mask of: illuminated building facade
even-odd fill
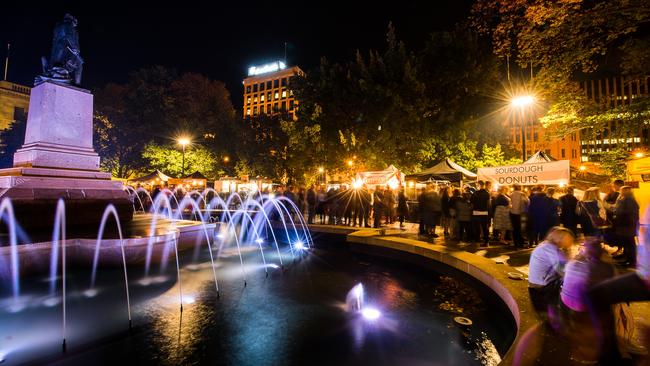
[[[575,133],[559,138],[554,137],[551,130],[542,126],[539,120],[538,115],[533,118],[529,118],[525,120],[525,134],[526,156],[528,157],[538,151],[542,151],[551,156],[559,160],[569,160],[571,166],[576,166],[580,165],[581,157],[579,134]],[[508,130],[510,146],[517,151],[522,151],[522,118],[511,115],[507,119]]]
[[[0,130],[7,129],[13,121],[18,120],[26,121],[27,112],[29,107],[29,103],[31,88],[7,81],[0,81]]]
[[[292,120],[296,120],[296,112],[298,104],[294,97],[293,92],[290,87],[293,78],[298,75],[304,75],[304,72],[297,66],[287,67],[283,62],[279,61],[273,63],[260,66],[249,67],[248,76],[243,82],[244,86],[243,117],[246,118],[257,116],[264,114],[269,115],[287,114]]]
[[[634,99],[650,94],[649,76],[639,79],[627,79],[623,76],[601,79],[582,82],[582,87],[587,97],[601,105],[604,110],[629,105]],[[621,146],[631,151],[650,145],[650,141],[647,129],[625,133],[625,135],[617,134],[617,130],[622,131],[627,131],[615,121],[610,121],[608,127],[589,138],[592,134],[586,134],[581,142],[581,162],[598,161],[592,154],[611,150]]]

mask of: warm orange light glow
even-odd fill
[[[351,166],[349,167],[353,166],[354,162],[352,160],[348,160],[347,162],[348,166]]]
[[[585,171],[587,169],[586,166],[582,165],[579,167],[580,171]]]
[[[519,96],[515,97],[511,100],[511,104],[516,107],[523,107],[528,106],[534,103],[535,101],[535,97],[531,95],[522,95],[524,96]]]
[[[178,143],[182,146],[184,147],[190,144],[191,142],[192,141],[188,138],[186,137],[182,137],[178,139]]]
[[[635,152],[635,156],[636,158],[640,158],[644,157],[644,153],[642,152],[637,152],[636,154]]]
[[[324,168],[323,167],[319,167],[318,170],[319,173],[323,173],[324,172]]]
[[[229,157],[227,156],[226,155],[223,159],[224,162],[227,163],[229,162]]]

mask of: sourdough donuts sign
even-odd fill
[[[478,168],[478,180],[491,181],[499,185],[510,185],[514,184],[529,185],[543,184],[546,185],[568,185],[570,178],[570,173],[569,160],[551,161],[553,162],[534,163],[484,168]]]

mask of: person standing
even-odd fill
[[[425,212],[429,221],[426,224],[430,235],[434,238],[439,237],[436,233],[436,226],[439,225],[442,210],[441,205],[440,195],[438,193],[436,186],[432,185],[432,186],[428,188],[425,197]]]
[[[616,179],[610,186],[610,190],[603,200],[601,201],[605,211],[607,219],[610,223],[614,223],[614,209],[620,194],[621,187],[624,185],[624,181],[620,179]],[[616,255],[620,255],[623,250],[623,246],[618,243],[618,238],[613,227],[609,228],[603,228],[602,233],[604,242],[611,246],[617,247]]]
[[[478,190],[471,196],[471,203],[473,211],[472,214],[472,220],[474,223],[474,239],[477,241],[482,241],[481,246],[488,246],[489,240],[489,231],[488,226],[489,222],[490,198],[490,194],[486,189],[486,184],[482,181],[478,181]]]
[[[560,198],[561,210],[560,218],[560,222],[562,226],[572,231],[577,236],[577,230],[578,218],[576,214],[576,209],[578,201],[574,194],[574,189],[571,185],[566,188],[566,193]]]
[[[419,228],[419,235],[426,235],[427,231],[426,223],[425,202],[425,189],[420,189],[417,197],[418,203]]]
[[[390,224],[394,223],[395,209],[395,194],[393,190],[387,185],[383,193],[383,197],[385,216],[386,217],[385,222],[386,224]]]
[[[374,219],[373,227],[378,229],[381,225],[381,217],[383,210],[383,195],[379,187],[377,187],[374,192],[373,197],[373,203],[372,203]]]
[[[400,229],[404,227],[404,223],[405,219],[408,215],[408,205],[407,200],[403,186],[399,191],[398,195],[397,204],[397,212],[398,218],[400,225]]]
[[[371,203],[372,197],[365,184],[363,188],[360,192],[361,202],[361,207],[363,219],[363,227],[370,228],[369,222],[370,214],[372,206]]]
[[[623,265],[634,267],[636,264],[636,247],[635,238],[637,234],[639,221],[639,206],[635,198],[631,187],[627,186],[623,186],[620,190],[620,194],[617,200],[614,210],[614,222],[613,229],[618,241],[623,248],[623,253],[620,257]]]
[[[471,228],[472,220],[472,207],[470,201],[472,195],[468,192],[464,192],[460,198],[454,201],[455,205],[458,230],[457,235],[459,241],[468,241],[472,239],[472,226]]]
[[[513,184],[513,191],[511,194],[511,202],[510,217],[513,230],[513,239],[515,247],[519,248],[523,248],[524,244],[522,233],[522,215],[526,214],[528,209],[529,201],[528,197],[521,191],[521,185],[517,184]]]
[[[577,209],[578,220],[581,226],[582,231],[585,236],[602,236],[603,231],[602,230],[611,226],[607,218],[605,208],[600,198],[600,192],[597,187],[593,187],[586,190],[581,201],[578,202]]]
[[[528,219],[529,227],[529,245],[534,246],[538,244],[538,242],[544,238],[549,228],[550,206],[551,206],[549,198],[544,191],[542,186],[537,186],[533,188],[530,200]]]
[[[317,196],[314,185],[312,184],[309,188],[306,195],[306,201],[308,209],[307,208],[308,214],[308,224],[312,224],[314,223],[314,219],[316,212],[317,200]]]
[[[443,235],[447,238],[450,234],[450,224],[451,220],[450,205],[450,187],[445,185],[441,187],[440,193],[441,205],[441,225],[443,229]]]
[[[501,244],[506,244],[506,233],[512,230],[512,226],[510,218],[510,212],[511,200],[506,194],[508,189],[505,185],[499,188],[498,193],[494,202],[494,230],[498,236],[498,239]]]

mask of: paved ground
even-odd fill
[[[498,263],[509,265],[519,271],[527,277],[528,273],[528,265],[532,248],[528,249],[517,249],[512,246],[500,244],[496,242],[492,243],[486,248],[480,247],[476,244],[446,240],[440,230],[436,233],[440,236],[434,239],[429,237],[418,235],[418,225],[407,223],[401,230],[398,223],[394,224],[381,226],[385,231],[385,235],[405,237],[447,246],[447,247],[465,251],[491,259]],[[630,304],[632,312],[635,318],[636,328],[638,330],[650,325],[650,302]],[[621,273],[633,270],[619,267]],[[573,253],[576,254],[580,246],[576,245],[573,249]],[[639,338],[640,332],[636,332],[637,343],[641,342]]]

